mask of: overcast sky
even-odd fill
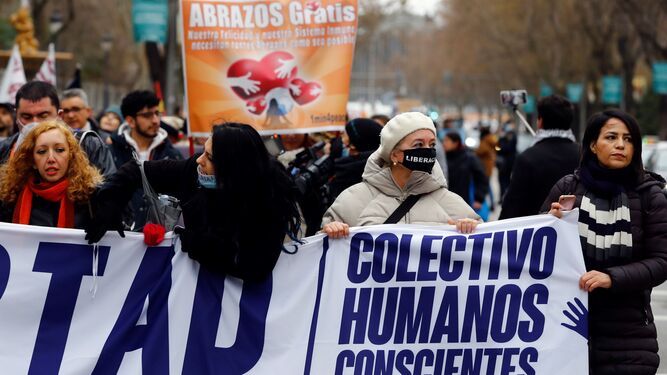
[[[441,0],[409,0],[408,3],[413,13],[419,14],[421,15],[429,13],[432,14],[434,13],[437,7],[437,4],[441,2]]]

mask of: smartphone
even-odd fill
[[[500,92],[501,104],[507,107],[515,107],[521,104],[527,104],[527,90],[504,90]]]
[[[262,137],[265,145],[269,154],[275,157],[285,152],[280,136],[276,134],[270,136],[266,136]]]
[[[572,210],[573,209],[576,198],[576,196],[574,195],[561,195],[559,198],[559,203],[561,206],[561,210],[566,211]]]

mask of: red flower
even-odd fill
[[[143,228],[144,238],[144,242],[149,246],[156,246],[161,243],[164,239],[165,233],[165,229],[163,225],[151,223],[147,223]]]

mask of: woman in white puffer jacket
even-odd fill
[[[454,224],[460,232],[471,233],[481,220],[471,207],[458,195],[447,190],[445,178],[435,159],[436,132],[432,120],[423,114],[415,112],[409,112],[394,116],[381,131],[381,146],[368,159],[361,182],[343,191],[332,205],[325,213],[323,219],[323,232],[333,238],[348,236],[350,226],[363,226],[381,224],[411,195],[421,195],[415,204],[398,222],[408,224],[435,225]]]

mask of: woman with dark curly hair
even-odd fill
[[[185,160],[170,160],[148,161],[143,164],[146,176],[154,191],[174,196],[180,200],[183,211],[184,228],[177,228],[176,233],[180,235],[182,250],[210,271],[235,276],[245,280],[262,280],[270,274],[283,248],[283,242],[287,236],[296,238],[300,223],[294,185],[282,165],[270,156],[259,134],[249,125],[234,123],[225,123],[214,127],[211,137],[206,141],[204,153]],[[118,228],[122,211],[134,191],[141,186],[141,175],[137,162],[127,162],[109,181],[99,193],[100,212],[86,232],[89,242],[97,242],[109,228]]]
[[[578,170],[556,182],[541,209],[561,218],[566,199],[574,200],[573,207],[579,207],[579,233],[587,272],[580,276],[579,287],[588,293],[589,365],[591,374],[655,374],[659,365],[658,346],[654,321],[650,303],[652,289],[667,280],[667,201],[664,190],[665,182],[660,176],[644,170],[641,157],[642,141],[638,124],[632,116],[620,110],[607,110],[590,116],[582,142],[582,158]],[[572,195],[561,200],[561,195]]]
[[[43,226],[84,229],[92,214],[91,199],[102,179],[98,170],[91,166],[73,134],[65,124],[58,120],[50,120],[38,124],[30,131],[12,157],[0,169],[0,221]]]

